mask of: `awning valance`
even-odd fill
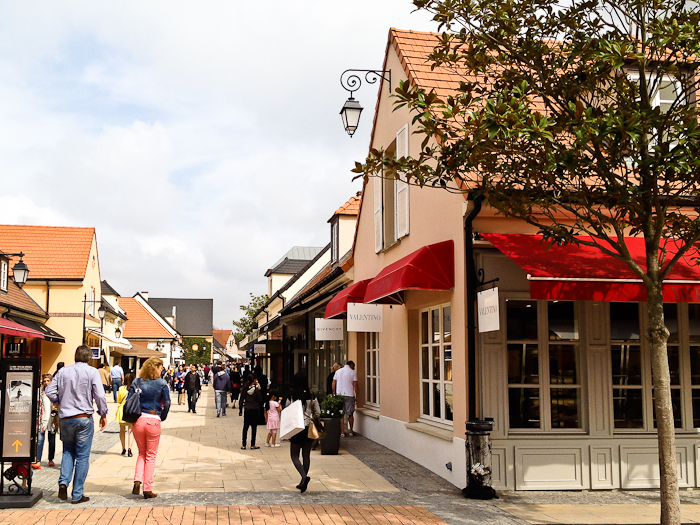
[[[44,334],[44,339],[49,342],[65,343],[65,338],[44,324],[39,322],[15,316],[8,316],[9,319],[26,327]]]
[[[595,247],[580,245],[552,246],[542,243],[542,235],[508,234],[481,234],[491,243],[528,273],[532,299],[609,301],[614,302],[644,302],[648,300],[645,286],[624,262],[603,253]],[[691,257],[683,257],[676,264],[663,285],[664,302],[700,302],[700,268]],[[646,250],[643,238],[628,238],[624,240],[632,257],[642,268],[646,268]],[[668,256],[673,256],[675,249],[671,244],[667,248]],[[580,236],[581,240],[592,241],[590,237]]]
[[[8,319],[0,318],[0,334],[29,338],[45,339],[44,335],[41,331],[30,328]]]
[[[113,349],[111,353],[114,355],[120,355],[130,357],[148,358],[153,357],[161,358],[166,358],[168,354],[154,350],[144,347],[138,346],[134,346],[130,349],[122,348],[117,348]]]
[[[364,302],[378,304],[402,304],[404,290],[425,290],[446,291],[454,287],[454,242],[451,240],[425,246],[383,269],[367,286]]]
[[[353,284],[337,293],[326,306],[324,318],[329,319],[333,318],[340,319],[346,318],[347,314],[347,305],[349,302],[358,303],[363,303],[367,286],[372,279],[366,279]]]
[[[126,349],[132,348],[132,344],[125,338],[116,339],[103,333],[98,330],[92,328],[88,328],[87,331],[92,334],[108,343],[108,347],[109,346]]]

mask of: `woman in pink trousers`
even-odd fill
[[[160,376],[163,368],[162,360],[154,357],[147,360],[143,365],[137,379],[132,383],[127,400],[134,395],[140,395],[141,407],[141,415],[133,425],[132,431],[138,447],[139,452],[136,465],[132,494],[138,495],[143,484],[143,495],[145,499],[154,498],[158,495],[152,492],[155,469],[155,465],[161,431],[161,422],[166,419],[171,404],[168,385]]]

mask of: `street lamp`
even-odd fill
[[[380,79],[387,81],[391,93],[391,70],[358,70],[350,69],[343,72],[340,79],[341,85],[345,90],[350,92],[350,97],[345,103],[340,112],[344,127],[349,136],[353,136],[358,126],[361,113],[363,109],[357,100],[354,99],[353,93],[361,87],[362,81],[360,77],[355,73],[365,73],[365,81],[370,84],[374,84]]]
[[[84,294],[84,298],[83,303],[84,307],[83,312],[83,327],[82,344],[84,345],[86,341],[85,331],[86,327],[86,321],[85,317],[86,313],[86,308],[88,304],[96,304],[102,301],[92,300],[87,300],[87,294]],[[103,328],[103,320],[107,311],[104,305],[101,305],[98,309],[98,315],[100,319],[100,332]],[[100,351],[101,349],[101,341],[100,343]]]
[[[118,326],[115,330],[115,335],[118,340],[120,338],[122,334],[122,331]]]
[[[26,282],[28,277],[29,269],[25,262],[24,264],[23,258],[25,254],[21,252],[17,253],[2,253],[2,255],[9,257],[20,257],[20,260],[12,268],[13,272],[13,276],[15,283],[21,288]]]

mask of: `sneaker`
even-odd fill
[[[341,433],[340,436],[341,437],[345,438],[344,437],[346,436],[345,433]]]
[[[270,443],[266,443],[265,446],[266,447],[271,447]]]
[[[220,416],[220,415],[218,412],[216,417],[219,418]]]
[[[354,433],[352,432],[348,432],[348,437],[353,437],[354,435]]]
[[[275,447],[279,447],[282,445],[278,444],[275,444],[271,446]]]

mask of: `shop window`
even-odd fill
[[[379,333],[369,332],[365,334],[365,338],[365,405],[379,407],[380,401],[380,386],[379,363]]]
[[[0,260],[0,289],[5,292],[7,292],[8,286],[8,261],[3,259],[4,260]]]
[[[537,301],[507,300],[506,307],[509,425],[510,429],[577,429],[582,427],[579,332],[575,304],[571,302],[556,301],[542,304],[541,309]]]
[[[689,330],[690,375],[690,387],[692,402],[692,408],[693,428],[700,428],[700,304],[688,304]]]
[[[642,358],[639,323],[639,305],[635,303],[610,303],[611,363],[613,390],[613,403],[614,425],[615,429],[632,428],[644,428],[644,412]]]
[[[453,416],[452,354],[451,349],[451,306],[447,304],[420,311],[421,373],[421,416],[425,419],[452,424]]]

